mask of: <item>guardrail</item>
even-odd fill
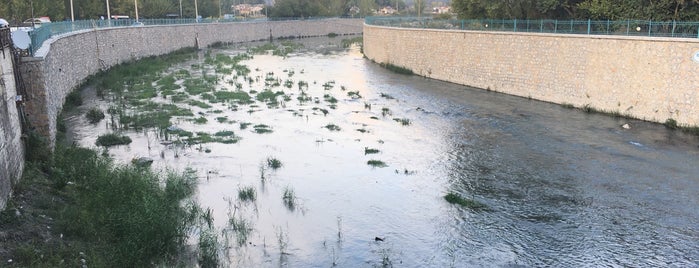
[[[329,19],[324,17],[312,18],[281,18],[229,19],[162,19],[141,19],[137,21],[133,19],[101,20],[86,20],[70,22],[59,22],[45,23],[36,28],[28,30],[31,39],[30,54],[33,55],[42,46],[45,41],[53,36],[75,31],[103,28],[118,27],[138,27],[148,25],[171,25],[194,24],[229,23],[265,21],[282,21],[305,20],[312,20]]]
[[[450,29],[455,30],[490,31],[525,32],[569,34],[604,35],[648,36],[657,37],[699,38],[699,22],[682,22],[672,21],[668,22],[658,21],[630,20],[619,21],[567,20],[497,20],[490,19],[472,20],[442,20],[429,18],[407,17],[367,17],[364,22],[369,25],[410,28]]]

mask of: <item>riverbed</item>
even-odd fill
[[[211,210],[221,243],[222,265],[234,267],[539,267],[544,266],[699,267],[699,139],[657,124],[590,113],[557,105],[419,77],[393,73],[362,57],[359,45],[343,47],[339,37],[290,40],[302,45],[282,57],[267,51],[241,61],[251,72],[245,76],[207,70],[205,51],[168,71],[186,70],[194,76],[213,72],[220,76],[216,91],[245,91],[254,97],[267,89],[277,94],[274,101],[253,99],[250,103],[213,102],[207,106],[175,103],[190,109],[199,122],[187,117],[174,118],[171,128],[190,132],[235,133],[235,142],[178,143],[176,138],[164,139],[156,129],[123,130],[133,141],[130,145],[111,147],[107,153],[123,163],[142,156],[154,160],[151,169],[195,169],[199,178],[197,203]],[[73,138],[77,144],[93,148],[98,135],[113,131],[107,120],[90,125],[83,116],[74,114],[66,120]],[[100,107],[105,111],[112,105],[89,89],[82,92],[86,104],[79,108]],[[488,209],[474,209],[449,203],[444,197],[448,192],[483,204]],[[213,49],[207,53],[236,56],[261,42]],[[242,198],[239,192],[253,188],[255,199]],[[158,102],[172,102],[158,95]],[[190,98],[206,102],[200,95]]]

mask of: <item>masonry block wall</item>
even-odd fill
[[[27,112],[32,128],[50,139],[52,146],[55,142],[56,120],[68,93],[74,89],[87,77],[111,66],[149,56],[166,54],[185,47],[205,47],[217,42],[244,42],[262,40],[268,40],[271,36],[275,38],[286,37],[324,36],[330,33],[342,34],[361,34],[363,19],[325,19],[319,20],[248,22],[159,26],[127,27],[82,31],[55,37],[38,50],[35,58],[24,58],[22,72],[27,82],[29,102]]]
[[[6,206],[12,187],[19,179],[22,173],[24,157],[24,151],[23,144],[21,140],[21,127],[15,99],[17,95],[15,84],[14,73],[12,65],[12,54],[9,47],[4,48],[0,47],[0,211]]]
[[[407,68],[422,76],[544,101],[581,107],[585,105],[610,112],[617,112],[650,121],[663,122],[671,118],[684,125],[699,125],[699,59],[699,39],[661,38],[546,34],[503,32],[456,31],[447,30],[395,28],[364,25],[364,54],[370,59],[380,63],[388,63]]]

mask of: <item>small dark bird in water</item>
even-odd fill
[[[384,238],[376,237],[375,236],[375,241],[379,242],[380,240],[381,242],[384,241]]]

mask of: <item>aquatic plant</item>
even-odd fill
[[[407,118],[394,118],[393,120],[399,123],[403,126],[406,126],[411,125],[411,120]]]
[[[390,100],[395,98],[390,95],[385,93],[380,93],[380,96],[384,98]]]
[[[247,186],[240,188],[238,191],[238,197],[241,201],[246,202],[248,201],[253,202],[256,200],[256,193],[255,189],[251,186]]]
[[[380,160],[370,160],[366,162],[368,163],[367,164],[373,167],[377,167],[381,168],[389,166],[384,162]]]
[[[282,163],[281,161],[273,157],[268,157],[266,160],[267,166],[273,169],[274,170],[281,168],[283,164]]]
[[[258,124],[253,126],[254,132],[260,134],[272,133],[273,131],[270,126],[263,124]]]
[[[389,63],[382,63],[379,65],[395,73],[407,75],[413,75],[414,73],[412,70],[404,67],[399,66]]]
[[[218,236],[216,232],[211,228],[205,228],[199,233],[198,252],[198,263],[200,267],[205,268],[212,268],[219,267],[219,257],[218,250],[220,246],[218,240]]]
[[[384,117],[388,115],[391,115],[392,114],[389,108],[385,107],[383,107],[381,111],[382,111],[382,116]]]
[[[348,96],[353,99],[358,99],[362,98],[362,97],[359,92],[360,91],[348,91],[347,93],[347,97]]]
[[[99,122],[106,117],[103,111],[97,107],[92,107],[87,111],[86,116],[87,119],[89,123],[94,124],[95,124]]]
[[[108,133],[110,134],[105,134],[98,136],[98,137],[95,144],[98,146],[102,146],[107,147],[119,145],[127,145],[131,143],[132,141],[130,137],[126,136],[119,135],[115,133]]]
[[[444,199],[448,202],[452,204],[456,204],[461,206],[475,210],[482,210],[487,209],[487,206],[484,204],[474,200],[464,198],[457,194],[452,192],[451,192],[444,196]]]
[[[370,154],[376,154],[380,152],[380,151],[381,150],[372,148],[366,147],[364,149],[364,153],[365,155]]]
[[[295,209],[296,205],[296,196],[294,191],[294,189],[288,186],[284,188],[282,199],[285,206],[288,209],[293,211]]]
[[[339,126],[331,123],[324,126],[324,128],[326,128],[331,131],[339,131],[342,129]]]
[[[229,221],[228,223],[231,230],[236,233],[236,241],[239,247],[245,245],[247,241],[249,236],[253,230],[253,223],[239,215],[236,218],[235,213],[229,217]]]

